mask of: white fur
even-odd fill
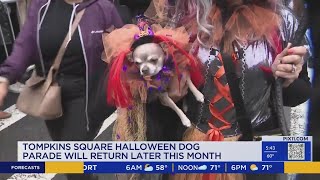
[[[141,76],[153,76],[159,73],[163,67],[165,56],[165,55],[162,49],[158,44],[154,43],[149,43],[138,46],[134,51],[133,54],[133,62],[137,64],[139,68]],[[185,114],[174,102],[169,96],[167,92],[166,92],[159,94],[159,98],[163,105],[170,107],[171,109],[175,111],[180,118],[183,125],[187,127],[191,127],[191,122]],[[187,77],[186,78],[186,82],[190,90],[194,95],[199,102],[204,102],[204,95],[195,87],[190,78],[190,76],[189,76]],[[187,107],[185,103],[184,104],[184,110],[187,111]]]
[[[165,55],[162,49],[158,44],[152,43],[149,43],[138,46],[133,53],[133,60],[138,66],[140,70],[140,74],[143,76],[153,76],[159,73],[162,69],[165,57]],[[149,72],[145,73],[144,74],[143,69],[147,69],[148,71]],[[158,61],[153,61],[155,59]]]

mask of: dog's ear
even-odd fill
[[[131,52],[127,54],[127,57],[126,57],[129,62],[134,63],[134,61],[133,52]]]
[[[165,43],[158,43],[158,44],[164,51],[166,48],[166,47]]]
[[[162,49],[165,55],[167,56],[168,54],[168,49],[165,43],[159,43],[159,45]]]

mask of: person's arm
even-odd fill
[[[105,25],[104,30],[106,30],[113,26],[116,28],[121,28],[123,25],[123,23],[118,11],[114,4],[110,1],[100,1],[101,4],[99,5],[102,5],[104,10],[103,13],[104,17],[103,17],[105,21]]]
[[[37,43],[36,39],[37,29],[37,21],[38,17],[37,16],[39,8],[38,3],[40,1],[32,1],[28,13],[26,21],[17,38],[14,43],[13,49],[11,55],[6,59],[4,63],[0,65],[0,75],[1,79],[6,78],[9,82],[11,84],[15,83],[18,79],[20,79],[25,72],[28,66],[32,64],[36,60],[40,58],[37,55]]]
[[[120,28],[124,25],[123,24],[120,14],[119,16],[119,13],[116,7],[114,5],[112,6],[111,15],[111,21],[112,21],[111,23],[114,27],[119,28]]]
[[[287,87],[283,88],[283,102],[285,106],[293,107],[303,103],[309,99],[311,95],[312,91],[310,80],[308,76],[307,66],[307,62],[306,61],[309,56],[308,52],[304,57],[304,61],[305,61],[302,67],[302,71],[300,72],[299,77],[295,80]],[[283,38],[287,41],[288,41],[293,38],[296,31],[298,27],[298,22],[294,15],[290,12],[290,11],[287,10],[283,11],[284,23],[282,28],[283,30]],[[308,41],[304,41],[303,40],[302,45],[306,45]]]

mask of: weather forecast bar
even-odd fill
[[[134,162],[113,163],[109,162],[85,162],[84,165],[84,173],[172,173],[172,171],[173,163],[164,163]]]
[[[178,174],[185,173],[272,173],[284,173],[284,163],[276,162],[269,163],[257,162],[244,162],[246,163],[238,162],[183,162],[161,163],[146,163],[140,162],[134,163],[130,162],[126,163],[99,163],[94,162],[92,163],[85,163],[85,168],[84,173],[161,173],[159,174],[168,173],[174,173]]]
[[[168,173],[172,174],[191,173],[243,173],[247,174],[256,173],[265,174],[288,173],[320,173],[320,162],[167,162],[165,163],[159,162],[89,162],[0,162],[0,173],[85,173],[89,174],[94,173],[121,173],[125,174],[136,173],[141,174],[150,173],[163,174]]]

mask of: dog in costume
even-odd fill
[[[180,91],[180,87],[171,82],[175,78],[182,82],[184,80],[190,90],[199,102],[204,102],[204,96],[197,88],[201,83],[202,78],[197,60],[188,54],[186,50],[189,42],[189,38],[188,34],[184,28],[173,29],[169,28],[163,28],[159,25],[151,25],[146,18],[140,15],[137,19],[137,25],[127,25],[120,29],[113,30],[112,32],[104,36],[105,52],[111,66],[108,79],[108,103],[115,105],[120,108],[132,108],[137,98],[143,103],[149,102],[159,98],[162,104],[169,107],[177,113],[185,127],[191,127],[191,122],[181,109],[175,104],[173,100],[169,97],[168,90],[173,89]]]

